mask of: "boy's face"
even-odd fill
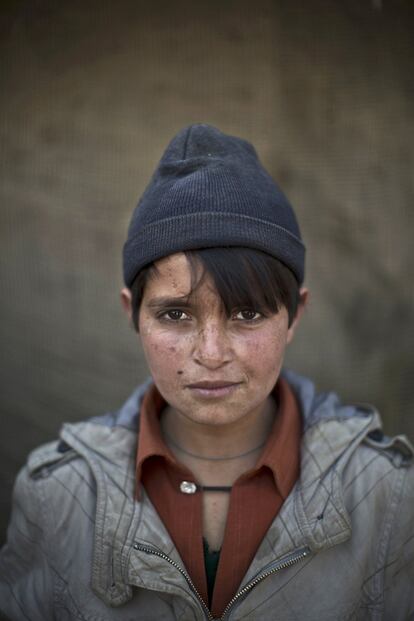
[[[181,252],[156,261],[157,271],[146,284],[139,315],[139,334],[148,365],[154,381],[164,398],[177,414],[196,423],[217,426],[236,423],[244,419],[260,414],[278,378],[287,344],[292,340],[298,318],[288,328],[288,313],[284,307],[276,314],[265,317],[251,309],[236,309],[230,318],[226,316],[222,303],[208,274],[187,298],[191,290],[191,271],[186,256]],[[122,295],[124,305],[130,313],[130,292],[124,288]],[[302,290],[302,302],[306,301],[306,291]]]

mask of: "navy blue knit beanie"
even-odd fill
[[[211,247],[243,246],[264,251],[282,261],[295,275],[299,283],[303,283],[305,249],[294,212],[286,197],[262,166],[252,145],[243,139],[227,135],[210,125],[196,124],[183,129],[170,142],[151,180],[133,213],[123,251],[123,267],[125,284],[130,288],[139,271],[146,265],[160,258],[180,251]]]

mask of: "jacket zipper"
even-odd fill
[[[136,542],[132,545],[135,550],[140,550],[148,554],[153,554],[167,561],[179,571],[184,577],[188,583],[190,587],[197,597],[202,606],[208,620],[210,621],[214,621],[214,618],[211,613],[208,607],[202,598],[190,577],[178,564],[169,557],[163,553],[151,547],[142,545]]]
[[[237,601],[239,599],[245,595],[260,582],[268,576],[293,565],[302,560],[310,554],[310,547],[305,547],[283,558],[269,566],[269,569],[261,573],[247,584],[232,598],[226,607],[221,618],[224,621],[225,617],[229,614],[230,610]]]
[[[221,618],[222,621],[229,614],[230,610],[237,601],[246,594],[261,581],[270,575],[282,569],[288,568],[306,557],[310,554],[310,547],[305,547],[274,563],[265,571],[252,580],[232,598],[226,607]],[[184,577],[202,605],[202,606],[209,621],[215,621],[211,613],[188,574],[174,561],[169,557],[163,553],[151,547],[140,544],[136,542],[133,546],[135,550],[140,550],[148,554],[153,554],[167,561],[179,571]]]

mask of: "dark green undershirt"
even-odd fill
[[[210,551],[208,543],[203,537],[204,561],[207,580],[208,594],[208,604],[210,608],[211,606],[212,598],[214,587],[217,570],[220,557],[221,550],[215,551]]]

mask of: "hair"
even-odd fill
[[[276,258],[262,251],[245,247],[219,247],[185,251],[191,270],[191,295],[207,275],[211,277],[228,316],[237,308],[249,307],[266,315],[277,313],[283,307],[287,308],[290,326],[296,315],[300,299],[299,284],[292,271]],[[157,272],[156,263],[150,263],[139,272],[131,285],[132,307],[132,320],[135,329],[138,333],[139,311],[146,284]]]

